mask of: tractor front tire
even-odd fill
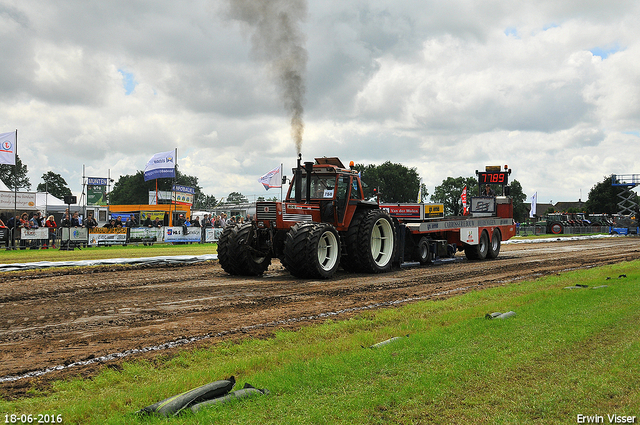
[[[260,251],[257,246],[257,226],[252,222],[236,225],[236,229],[234,241],[231,245],[231,252],[238,264],[238,274],[246,276],[261,276],[268,268],[271,263],[271,256],[267,253]]]

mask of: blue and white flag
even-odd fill
[[[534,218],[537,213],[537,191],[531,198],[531,205],[530,214],[530,218]]]
[[[175,177],[175,151],[156,153],[147,163],[144,172],[144,180],[147,181],[160,178],[171,178]]]
[[[265,188],[265,190],[269,190],[271,188],[281,188],[282,184],[280,176],[280,171],[281,167],[278,166],[264,175],[258,180]]]
[[[15,165],[16,159],[16,132],[9,132],[7,133],[0,133],[0,164],[4,164]]]

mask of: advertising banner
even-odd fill
[[[186,227],[187,232],[185,235],[183,232],[183,227],[179,226],[177,227],[163,227],[164,231],[163,234],[165,242],[195,242],[199,243],[201,239],[201,227]]]
[[[87,186],[87,205],[92,205],[107,206],[107,186],[91,185],[93,186]]]
[[[209,228],[205,228],[205,238],[204,242],[210,243],[218,241],[224,229],[222,228],[215,228],[207,227]]]
[[[140,223],[144,223],[144,222],[148,216],[153,222],[156,218],[159,218],[162,222],[164,219],[165,212],[161,211],[141,211],[140,216]]]
[[[74,227],[70,228],[62,227],[61,241],[64,242],[68,241],[72,242],[81,243],[86,243],[88,239],[88,228],[76,228]]]
[[[153,242],[162,241],[163,232],[163,228],[150,227],[134,227],[130,228],[129,239],[130,242]]]
[[[195,192],[195,188],[186,186],[178,185],[173,185],[172,196],[172,200],[177,204],[192,205],[194,200]]]
[[[93,228],[89,233],[89,245],[92,246],[107,245],[111,245],[126,244],[127,240],[127,228]]]
[[[0,209],[8,209],[12,210],[14,207],[14,201],[17,210],[36,210],[36,193],[26,192],[6,192],[2,191],[4,192],[0,192]]]
[[[24,240],[44,240],[48,239],[48,228],[44,227],[43,228],[29,229],[21,228],[21,233],[20,237]]]

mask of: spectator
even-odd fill
[[[153,225],[153,223],[149,215],[148,214],[145,220],[143,225],[146,227],[152,227]]]
[[[196,216],[194,220],[192,222],[192,226],[195,227],[201,227],[201,224],[199,220],[199,217]]]
[[[81,227],[81,225],[78,212],[74,212],[72,217],[71,220],[71,226],[76,227]]]
[[[149,227],[158,227],[158,228],[163,226],[163,222],[161,221],[159,217],[156,217],[156,218],[153,222]]]
[[[495,192],[488,184],[485,186],[485,190],[483,192],[483,196],[496,196]]]
[[[87,218],[85,221],[85,228],[86,226],[89,230],[98,226],[98,224],[94,217],[93,217],[92,213],[89,213]]]
[[[61,227],[71,227],[71,222],[68,211],[67,213],[66,211],[61,222]]]
[[[121,220],[121,216],[117,216],[115,220],[115,222],[114,227],[121,228],[123,227],[123,224]]]
[[[109,222],[102,227],[110,229],[115,228],[115,219],[111,218]]]
[[[49,215],[49,216],[45,222],[45,227],[49,228],[48,229],[48,239],[47,243],[51,245],[54,250],[57,247],[55,246],[56,232],[57,224],[53,215]],[[45,248],[47,248],[47,245],[45,245]]]

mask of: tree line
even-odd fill
[[[357,164],[353,167],[360,172],[365,198],[370,199],[377,197],[384,203],[400,203],[431,202],[444,204],[445,215],[461,215],[463,207],[461,199],[462,191],[466,185],[468,196],[479,196],[479,185],[476,177],[449,177],[434,189],[434,193],[430,197],[425,185],[421,181],[416,168],[410,168],[398,163],[387,161],[380,165],[368,164]],[[118,205],[129,204],[147,204],[150,191],[156,190],[156,180],[144,182],[144,172],[139,170],[135,174],[119,176],[109,195],[110,204]],[[618,212],[618,194],[623,192],[623,188],[612,186],[611,176],[607,176],[590,190],[586,204],[586,213],[595,213],[614,214]],[[171,191],[172,184],[194,187],[195,191],[193,208],[199,210],[212,210],[220,201],[214,196],[203,193],[196,176],[187,175],[177,170],[175,180],[159,179],[157,185],[158,191]],[[16,155],[16,168],[12,165],[0,164],[0,179],[11,189],[17,186],[19,190],[31,191],[27,165]],[[65,179],[59,174],[49,171],[42,175],[42,182],[38,184],[37,191],[49,193],[61,199],[72,194]],[[513,178],[510,185],[510,193],[514,206],[514,220],[525,221],[528,213],[526,203],[527,197],[518,181]],[[248,201],[247,197],[238,192],[232,192],[226,197],[225,202],[236,204]],[[266,200],[263,196],[257,200]],[[421,192],[421,200],[417,198]]]

